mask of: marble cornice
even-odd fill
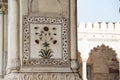
[[[0,14],[3,13],[7,13],[8,11],[8,3],[6,2],[0,2]]]

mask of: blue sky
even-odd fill
[[[120,12],[119,14],[120,1],[118,0],[78,0],[78,25],[81,21],[88,22],[120,22]]]

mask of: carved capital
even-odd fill
[[[19,71],[20,67],[20,60],[17,58],[10,60],[8,64],[7,63],[7,67],[6,71],[7,69],[7,74],[11,73],[13,71],[14,72],[15,70],[15,72]]]
[[[82,58],[82,62],[87,62],[88,58]]]
[[[3,12],[6,13],[8,12],[8,6],[7,5],[3,5]]]
[[[73,71],[78,71],[79,65],[77,60],[71,60],[71,67]]]
[[[8,11],[8,4],[3,2],[4,3],[0,4],[0,13],[7,13]]]

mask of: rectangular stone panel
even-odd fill
[[[61,17],[55,17],[57,18],[50,17],[32,16],[24,16],[23,19],[23,53],[22,62],[24,66],[32,65],[33,66],[51,66],[58,66],[56,67],[68,66],[70,65],[70,61],[69,38],[69,32],[68,19]]]
[[[62,46],[62,39],[61,41],[62,37],[61,28],[62,28],[60,24],[59,25],[57,24],[51,24],[53,25],[49,24],[36,24],[32,23],[34,24],[30,24],[30,40],[31,46],[30,44],[30,49],[31,55],[30,53],[30,58],[43,58],[42,53],[41,51],[46,49],[47,52],[47,49],[50,53],[51,52],[50,56],[47,57],[50,58],[62,59],[62,52],[63,54],[62,49],[63,51]],[[45,48],[45,44],[46,42],[46,46]]]
[[[69,6],[70,0],[22,0],[22,14],[25,15],[36,15],[40,16],[38,15],[47,16],[64,16],[68,18],[69,16],[69,8],[70,10]]]

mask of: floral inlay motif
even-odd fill
[[[34,41],[36,42],[34,43],[38,44],[44,48],[40,49],[39,53],[41,54],[39,56],[45,59],[50,59],[53,55],[53,50],[49,48],[51,47],[48,45],[52,44],[53,44],[53,45],[57,43],[57,40],[55,39],[54,38],[55,35],[56,37],[57,33],[52,33],[54,34],[51,33],[48,26],[44,26],[42,30],[39,30],[39,27],[34,27],[35,31],[36,31],[35,35],[38,37],[40,37]],[[55,28],[53,28],[53,31],[57,29]],[[40,32],[37,32],[38,31]]]

